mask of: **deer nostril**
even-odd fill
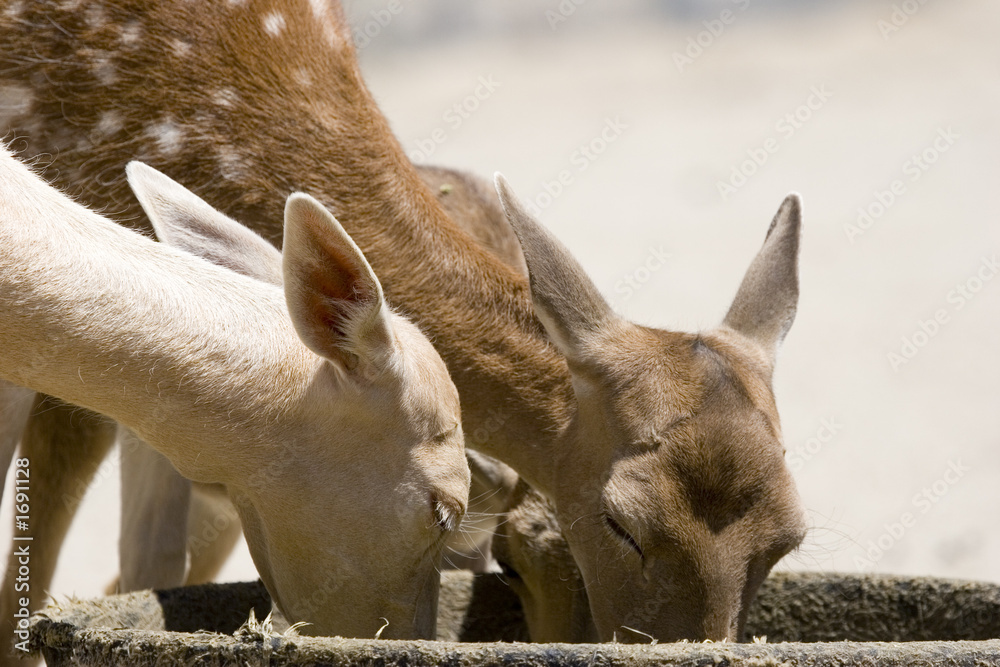
[[[435,523],[445,532],[453,532],[458,529],[464,514],[464,507],[453,501],[439,499],[432,493],[430,497],[431,505]]]

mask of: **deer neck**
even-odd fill
[[[28,204],[0,200],[0,344],[0,377],[107,415],[128,426],[167,455],[183,474],[199,481],[223,481],[255,452],[236,462],[223,446],[216,452],[205,443],[222,441],[208,437],[221,424],[227,424],[235,444],[255,441],[248,435],[273,422],[288,398],[307,391],[316,358],[299,343],[286,316],[280,291],[158,245],[83,209],[51,189],[0,150],[0,178],[10,193],[19,193]]]
[[[367,189],[344,188],[332,177],[316,190],[327,195],[339,220],[363,249],[393,305],[413,321],[428,335],[447,365],[461,396],[464,427],[468,446],[505,461],[541,490],[552,488],[553,457],[570,418],[573,399],[566,363],[550,344],[533,312],[527,281],[484,250],[450,220],[403,155],[393,136],[388,132],[380,137],[369,137],[366,150],[345,155],[344,170],[368,185]],[[384,162],[357,160],[356,156],[367,152],[393,155]]]

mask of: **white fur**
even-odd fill
[[[383,637],[433,637],[438,563],[447,532],[435,524],[436,502],[463,513],[470,479],[463,453],[457,393],[432,345],[408,322],[377,303],[392,336],[391,365],[353,368],[311,352],[295,334],[297,325],[321,336],[317,322],[291,322],[288,309],[308,320],[323,296],[300,284],[285,297],[281,289],[147,239],[71,202],[0,148],[0,348],[0,377],[110,416],[162,453],[186,478],[224,484],[239,513],[254,560],[274,600],[291,621],[308,621],[306,632],[372,637],[387,618]],[[318,226],[319,212],[303,224],[293,209],[309,210],[310,200],[301,197],[285,219],[287,230],[306,224],[311,231],[285,243],[285,271],[342,271],[336,260],[323,256],[323,247],[356,248],[336,222]],[[131,178],[144,204],[171,196],[164,177],[149,169]],[[377,279],[354,263],[348,268],[377,283]],[[348,341],[352,345],[377,345],[377,341]]]

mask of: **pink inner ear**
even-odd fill
[[[360,271],[354,256],[341,248],[330,244],[323,244],[326,257],[322,260],[324,265],[318,266],[311,277],[317,290],[328,298],[339,301],[362,302],[370,300],[373,296],[366,275]]]
[[[357,313],[358,307],[363,307],[375,299],[376,291],[367,272],[359,262],[359,258],[348,248],[333,239],[326,228],[326,221],[316,218],[310,221],[309,228],[318,251],[314,257],[314,262],[304,277],[309,285],[311,294],[309,308],[328,328],[339,336],[347,335],[345,324],[347,317]]]
[[[317,211],[309,211],[307,230],[317,251],[317,264],[312,267],[310,278],[315,289],[328,299],[351,302],[359,304],[369,301],[375,297],[374,287],[358,256],[331,230],[328,223]]]

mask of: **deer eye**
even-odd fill
[[[635,551],[641,559],[644,559],[644,553],[636,540],[616,521],[609,514],[604,514],[605,523],[609,529],[619,540],[623,542]]]
[[[440,445],[446,443],[456,432],[459,426],[458,424],[454,424],[432,438],[434,443]]]

